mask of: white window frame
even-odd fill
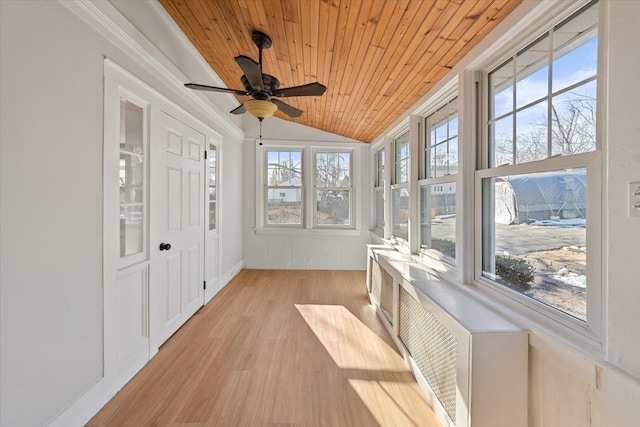
[[[410,191],[411,177],[411,147],[412,145],[410,127],[404,127],[398,132],[391,137],[391,162],[387,159],[387,164],[391,163],[393,168],[391,171],[391,182],[389,188],[388,202],[390,205],[389,227],[390,233],[390,238],[393,243],[399,245],[404,248],[408,248],[411,240],[411,231],[407,228],[407,240],[393,234],[395,220],[393,206],[393,198],[394,190],[405,189],[409,194],[408,201],[409,205],[408,207],[409,215],[411,215],[412,196]],[[406,135],[407,137],[407,145],[409,152],[407,168],[407,181],[398,182],[398,171],[397,146],[397,141]],[[408,226],[410,222],[408,219]]]
[[[303,229],[306,225],[306,213],[307,209],[306,194],[306,180],[305,147],[297,146],[285,146],[271,145],[263,149],[262,156],[262,188],[262,219],[264,228],[286,228]],[[301,189],[301,224],[268,224],[268,193],[270,189]],[[268,153],[271,152],[280,151],[287,152],[300,151],[301,155],[301,186],[270,186],[268,183]]]
[[[383,144],[376,147],[372,147],[373,153],[373,170],[374,174],[373,181],[373,197],[372,201],[373,205],[372,225],[372,231],[380,237],[384,237],[384,231],[387,220],[385,213],[385,206],[387,198],[385,194],[386,180],[386,170],[388,166],[388,157],[386,153],[386,146]],[[382,229],[378,225],[378,221],[377,208],[376,204],[379,192],[382,194],[383,205],[382,224]],[[382,154],[384,157],[384,164],[382,168],[380,168],[380,159]],[[383,179],[380,181],[380,174],[381,170],[383,174]]]
[[[354,166],[354,149],[349,149],[313,148],[312,155],[313,166],[312,170],[313,190],[313,227],[320,229],[354,229],[355,225],[354,202],[355,198],[353,166]],[[348,187],[319,187],[317,181],[317,153],[349,153],[349,181],[351,185]],[[349,224],[319,224],[317,220],[317,191],[330,191],[332,190],[338,190],[336,191],[347,190],[350,192],[349,205]]]
[[[505,307],[547,329],[563,335],[567,335],[577,342],[599,351],[603,349],[603,328],[605,292],[602,280],[602,187],[603,172],[602,151],[606,144],[604,126],[606,122],[606,55],[605,46],[606,4],[601,0],[599,5],[598,26],[598,52],[597,93],[596,150],[579,154],[551,157],[541,160],[524,163],[491,167],[488,125],[489,90],[488,83],[489,73],[504,63],[517,52],[528,46],[552,28],[560,24],[591,3],[590,1],[561,4],[562,10],[549,14],[551,18],[539,23],[533,31],[527,31],[528,35],[511,44],[506,55],[482,66],[480,112],[480,127],[478,161],[480,168],[475,171],[474,182],[475,241],[474,248],[474,284],[482,292]],[[487,178],[550,171],[584,166],[587,171],[587,214],[589,225],[586,230],[587,252],[587,275],[588,285],[586,297],[587,309],[587,322],[582,321],[568,314],[499,284],[482,275],[483,242],[482,237],[482,181]],[[465,203],[472,199],[465,195]]]
[[[456,100],[458,105],[457,113],[458,117],[458,131],[457,135],[458,143],[458,171],[462,166],[460,151],[460,147],[463,143],[461,139],[462,128],[460,119],[461,115],[461,99],[458,94],[457,78],[446,85],[440,93],[435,95],[430,103],[431,107],[420,117],[423,124],[419,137],[420,156],[419,157],[419,169],[418,190],[415,199],[417,203],[417,211],[418,221],[420,221],[421,215],[421,191],[423,186],[454,183],[456,186],[456,220],[458,220],[458,193],[459,185],[458,181],[459,173],[446,175],[439,177],[427,177],[427,152],[431,149],[427,145],[427,132],[426,121],[428,117],[443,107]],[[430,248],[422,248],[421,223],[419,225],[416,236],[417,242],[416,246],[418,255],[434,258],[439,261],[446,263],[454,272],[457,267],[457,249],[453,263],[447,258],[441,256],[435,251]],[[456,222],[455,242],[457,248],[459,244],[459,238],[458,225]]]
[[[118,268],[121,269],[145,261],[149,258],[149,245],[148,241],[149,235],[149,142],[149,126],[150,108],[149,103],[140,97],[119,86],[118,88],[120,100],[129,102],[134,105],[142,109],[143,130],[142,141],[143,151],[142,155],[143,159],[143,200],[141,203],[143,206],[143,218],[144,222],[142,230],[142,247],[140,252],[122,257],[118,255]],[[118,153],[135,154],[120,150],[118,144]],[[123,120],[122,111],[120,113],[120,120]],[[119,203],[120,208],[123,203]]]
[[[209,140],[207,142],[207,153],[206,166],[207,172],[206,203],[207,233],[212,234],[217,234],[219,227],[219,208],[220,184],[219,180],[220,176],[219,172],[220,166],[220,149],[219,145]],[[211,228],[210,217],[211,219],[210,205],[211,201],[209,193],[209,185],[211,172],[210,157],[211,150],[215,152],[215,169],[214,173],[215,187],[215,197],[214,202],[216,207],[214,221],[215,223],[214,228]]]

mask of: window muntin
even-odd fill
[[[409,178],[410,149],[409,144],[409,131],[408,131],[394,140],[395,164],[395,175],[394,184],[407,183]]]
[[[315,222],[317,226],[352,226],[352,221],[352,155],[351,151],[315,151]]]
[[[209,144],[209,150],[207,151],[208,171],[208,199],[209,213],[208,218],[210,231],[215,230],[217,226],[216,223],[216,214],[217,192],[217,147],[213,144]]]
[[[136,262],[131,256],[143,254],[145,249],[146,229],[146,184],[145,133],[145,109],[124,98],[120,98],[120,133],[119,156],[119,186],[120,202],[119,206],[120,226],[120,240],[119,255],[121,259],[127,258],[128,262]]]
[[[384,187],[385,179],[385,152],[384,147],[376,151],[376,158],[377,172],[375,184],[375,187]]]
[[[458,99],[454,97],[424,119],[425,128],[421,173],[423,179],[419,181],[419,217],[420,221],[419,242],[420,250],[451,264],[456,264],[456,184],[458,168]]]
[[[489,163],[492,168],[508,164],[518,164],[544,159],[556,155],[572,155],[596,150],[595,129],[596,105],[597,48],[598,42],[597,27],[598,3],[586,7],[563,23],[557,26],[511,58],[502,65],[489,73]]]
[[[458,163],[458,103],[457,98],[455,98],[425,118],[425,136],[426,140],[423,161],[425,166],[423,178],[431,178],[449,175],[457,173]]]
[[[266,200],[266,224],[270,226],[302,226],[304,215],[303,190],[303,152],[299,149],[266,149],[266,158],[265,194]]]
[[[482,194],[482,227],[481,276],[497,284],[510,295],[519,294],[542,303],[564,314],[598,329],[599,280],[596,274],[586,275],[597,271],[587,255],[598,251],[593,242],[597,240],[599,224],[590,221],[587,229],[587,197],[598,197],[594,189],[587,190],[587,177],[599,176],[600,158],[596,141],[597,35],[598,4],[593,1],[489,74],[488,169],[476,173],[480,178],[477,190]],[[595,327],[591,323],[591,309],[595,309],[593,320]],[[587,249],[587,236],[592,236],[589,245],[592,249]],[[592,209],[590,215],[598,215]]]

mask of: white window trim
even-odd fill
[[[385,236],[391,244],[404,253],[411,253],[410,248],[411,235],[410,230],[407,231],[408,235],[408,239],[406,240],[396,236],[393,233],[394,224],[393,207],[393,190],[404,188],[410,191],[411,177],[412,146],[411,133],[411,126],[408,124],[402,127],[388,138],[387,151],[388,155],[386,161],[392,166],[385,169],[386,175],[389,179],[385,184],[388,189],[388,203],[389,207],[388,224],[388,232]],[[409,153],[408,177],[406,182],[396,183],[397,176],[396,175],[397,166],[396,151],[396,140],[408,132],[409,136],[408,144],[409,148]],[[410,211],[412,202],[410,193],[409,196],[409,209]]]
[[[606,57],[607,11],[606,2],[599,0],[598,33],[599,40],[597,85],[598,107],[596,130],[597,151],[567,156],[558,156],[532,162],[488,168],[489,139],[486,124],[488,120],[488,88],[486,84],[489,71],[493,70],[518,51],[530,44],[551,28],[564,20],[591,2],[586,0],[573,3],[559,2],[550,7],[554,12],[534,26],[528,28],[525,34],[496,49],[501,55],[476,67],[482,69],[480,110],[479,143],[476,161],[487,169],[477,169],[474,176],[474,258],[465,260],[465,264],[473,263],[473,277],[470,282],[474,292],[490,304],[506,308],[525,324],[541,327],[547,331],[576,343],[591,352],[601,354],[605,345],[604,329],[606,290],[603,282],[602,247],[603,216],[602,195],[603,167],[602,150],[606,145],[604,126],[606,122]],[[482,276],[482,208],[481,183],[483,178],[557,170],[571,167],[587,167],[587,215],[589,222],[586,232],[588,257],[587,268],[588,287],[587,296],[587,321],[583,322],[566,313],[500,285]],[[467,194],[464,199],[467,203],[472,196]]]
[[[272,140],[262,139],[262,145],[256,145],[255,168],[256,203],[254,232],[258,235],[280,234],[285,235],[293,234],[324,235],[361,235],[361,219],[357,212],[362,207],[362,203],[356,197],[358,189],[363,184],[360,170],[361,156],[361,147],[369,145],[362,143],[314,141],[292,140]],[[340,151],[351,152],[352,195],[351,206],[351,225],[347,226],[337,225],[325,225],[315,226],[315,208],[308,207],[315,204],[315,185],[310,187],[309,183],[315,184],[315,151],[336,152]],[[266,225],[266,154],[266,150],[282,150],[286,151],[297,150],[302,151],[303,225],[273,224]]]
[[[260,215],[262,227],[267,228],[296,228],[301,229],[306,228],[306,224],[307,198],[305,197],[307,192],[306,177],[305,147],[293,145],[263,145],[259,156],[258,156],[261,169],[255,168],[260,174],[258,178],[260,185],[256,188],[260,188],[261,192],[260,197],[261,203]],[[301,186],[269,186],[267,177],[268,169],[266,166],[268,161],[268,151],[301,151]],[[301,189],[301,224],[269,224],[267,207],[268,205],[268,193],[270,188],[287,189]]]
[[[419,137],[419,171],[416,195],[414,199],[417,211],[417,222],[420,223],[420,209],[421,205],[420,196],[422,187],[428,185],[434,185],[448,183],[456,183],[456,235],[455,239],[456,247],[456,255],[454,263],[438,254],[430,248],[421,248],[421,231],[419,228],[416,237],[416,253],[420,256],[434,259],[440,263],[444,264],[444,268],[449,275],[455,275],[458,263],[458,246],[461,239],[458,230],[458,225],[459,187],[459,180],[461,176],[462,161],[460,148],[463,143],[461,136],[462,127],[461,124],[461,110],[463,98],[460,96],[458,88],[458,78],[456,77],[446,84],[438,93],[434,95],[428,106],[420,116],[422,125]],[[459,173],[438,177],[428,178],[426,176],[427,167],[425,158],[427,139],[426,118],[448,103],[457,98],[458,108],[458,169]]]
[[[387,182],[388,156],[387,157],[386,146],[383,139],[382,143],[378,143],[371,148],[372,156],[373,185],[371,195],[372,195],[372,199],[371,231],[380,237],[384,237],[384,233],[385,225],[388,220],[384,214],[386,207],[383,207],[383,228],[378,228],[378,221],[376,209],[377,193],[382,191],[382,196],[386,206],[386,200],[385,190]],[[384,181],[381,186],[379,178],[379,159],[380,153],[384,153],[385,157],[384,174]]]
[[[355,229],[355,199],[354,176],[353,172],[354,168],[354,149],[334,149],[327,147],[325,148],[312,148],[312,158],[313,166],[312,170],[313,194],[313,229]],[[350,187],[319,187],[317,184],[317,153],[349,153],[349,171]],[[319,224],[317,220],[317,191],[346,190],[350,191],[349,210],[349,224],[345,225],[341,224]]]
[[[215,147],[216,158],[215,183],[215,190],[216,194],[215,203],[216,208],[215,217],[215,227],[210,230],[210,202],[208,190],[209,178],[210,173],[209,158],[206,159],[207,178],[206,195],[206,214],[207,224],[206,231],[208,236],[218,235],[220,226],[219,219],[220,221],[220,181],[221,149],[221,145],[220,141],[211,139],[213,138],[207,136],[206,146],[207,148],[207,152],[211,151],[211,146]]]
[[[150,151],[149,147],[150,111],[150,103],[140,97],[118,85],[118,91],[119,99],[127,101],[135,105],[143,110],[142,116],[143,126],[142,144],[143,148],[143,177],[144,181],[143,186],[143,217],[144,223],[142,231],[142,246],[141,251],[130,255],[118,258],[118,268],[121,269],[145,261],[149,259],[149,194],[149,163]],[[117,150],[118,154],[118,159],[121,152],[118,144]],[[122,115],[119,119],[122,120]],[[121,203],[117,205],[120,207]]]

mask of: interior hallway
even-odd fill
[[[316,426],[440,426],[434,414],[389,336],[365,296],[365,273],[360,271],[312,271],[244,270],[163,345],[157,355],[87,424],[91,426],[147,425],[196,426],[210,425],[223,426],[295,425]]]

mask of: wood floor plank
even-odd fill
[[[157,355],[89,422],[87,426],[172,426],[189,427],[222,426],[439,426],[434,414],[365,295],[365,272],[343,271],[297,271],[244,270],[164,344]]]

